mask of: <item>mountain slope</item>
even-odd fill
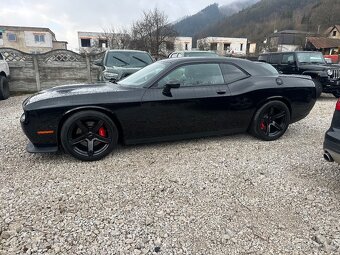
[[[182,19],[174,25],[174,29],[178,32],[179,36],[193,36],[198,33],[202,32],[205,28],[222,20],[226,17],[238,12],[243,9],[259,1],[260,0],[239,0],[238,2],[234,2],[230,4],[219,7],[216,3],[210,5],[203,9],[199,12],[191,16]]]
[[[174,25],[174,29],[178,32],[179,36],[192,36],[198,32],[202,31],[207,25],[208,24],[213,24],[220,20],[224,18],[224,16],[220,11],[218,7],[218,4],[214,4],[210,5],[199,12],[193,15],[183,19]]]
[[[335,24],[340,24],[340,0],[263,0],[237,13],[205,28],[198,36],[200,38],[208,36],[244,37],[252,41],[261,42],[270,34],[275,30],[285,30],[292,29],[308,31],[312,32],[323,31],[328,27]]]

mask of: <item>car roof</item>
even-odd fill
[[[265,75],[266,71],[265,68],[258,64],[246,59],[237,58],[229,57],[188,57],[184,58],[171,58],[162,60],[155,62],[164,63],[165,63],[169,65],[177,66],[185,64],[206,63],[229,63],[234,64],[238,66],[247,72],[252,75]]]
[[[250,60],[242,59],[238,58],[226,57],[215,56],[217,57],[196,57],[176,58],[170,58],[161,60],[158,62],[175,63],[181,64],[190,63],[211,62],[225,62],[242,63],[251,62]]]

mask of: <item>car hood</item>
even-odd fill
[[[68,105],[83,105],[103,103],[111,103],[117,101],[118,103],[120,98],[126,100],[126,94],[136,95],[135,96],[137,100],[138,96],[135,92],[142,91],[142,89],[131,88],[108,82],[103,83],[91,84],[80,84],[64,85],[55,87],[41,91],[29,97],[23,102],[23,106],[24,110],[29,110],[33,109],[42,108],[64,107]],[[125,96],[121,96],[124,94]]]
[[[323,71],[330,69],[335,69],[335,67],[330,66],[332,65],[320,64],[321,65],[315,64],[302,64],[301,66],[300,64],[300,69],[306,70]]]

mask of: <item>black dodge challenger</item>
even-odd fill
[[[293,76],[281,75],[269,64],[230,58],[180,58],[160,61],[152,64],[116,83],[103,83],[88,85],[67,85],[44,90],[26,99],[23,103],[24,112],[21,118],[22,127],[30,142],[27,147],[28,152],[55,152],[62,148],[77,159],[90,161],[101,159],[112,151],[119,142],[130,144],[215,135],[229,134],[249,131],[254,136],[263,140],[274,140],[282,136],[290,124],[306,117],[316,102],[316,92],[314,84],[309,76]]]

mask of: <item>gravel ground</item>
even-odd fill
[[[246,134],[157,144],[121,147],[102,161],[96,162],[80,162],[64,154],[28,154],[25,150],[27,140],[20,128],[21,103],[26,96],[13,97],[0,103],[0,254],[199,254],[340,254],[340,173],[338,164],[325,162],[322,157],[323,136],[330,124],[336,101],[333,97],[323,95],[307,118],[290,126],[287,132],[281,139],[271,142],[262,142]]]

